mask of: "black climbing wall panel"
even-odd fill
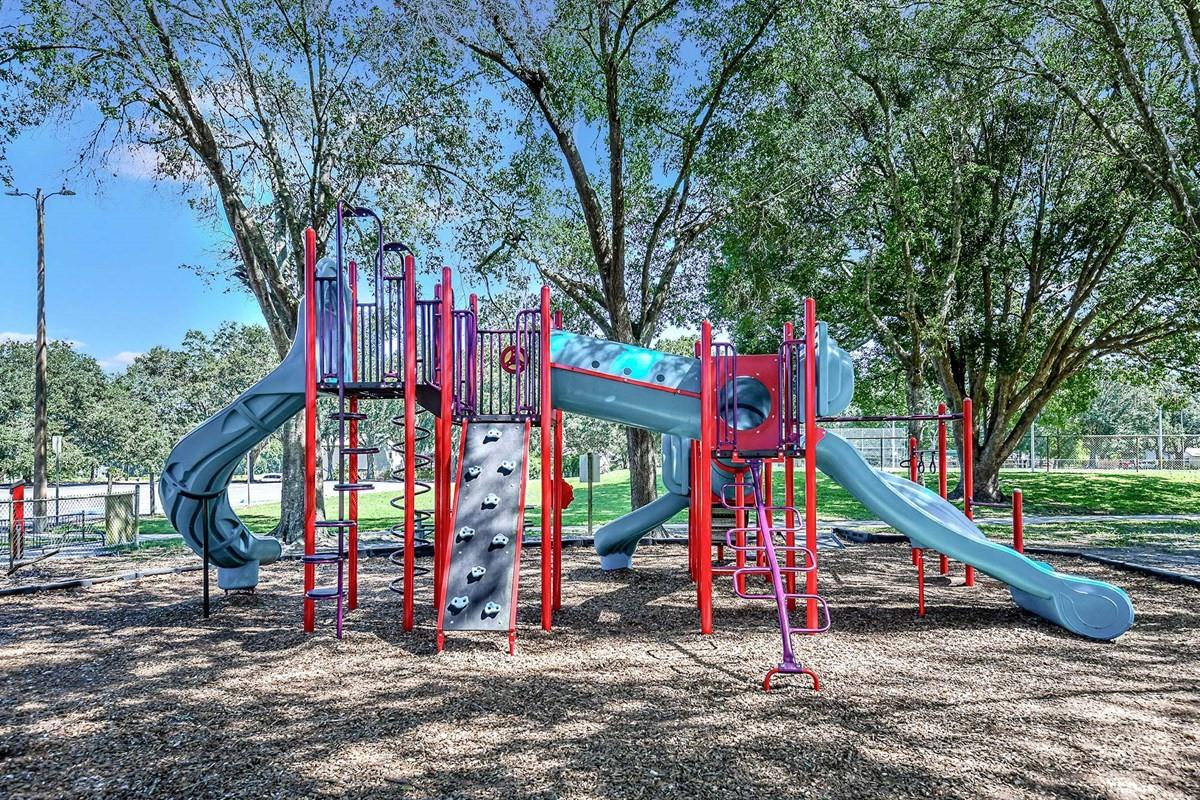
[[[442,629],[448,631],[506,631],[510,629],[515,601],[514,571],[519,556],[525,485],[527,476],[529,428],[527,423],[476,422],[468,424],[464,432],[466,440],[458,486],[454,527],[451,533],[451,556],[444,606],[441,610]]]

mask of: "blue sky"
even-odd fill
[[[47,202],[46,227],[47,275],[47,327],[50,337],[75,341],[79,349],[96,357],[110,371],[119,369],[136,355],[157,344],[178,345],[187,329],[211,330],[222,321],[262,322],[256,303],[250,293],[220,280],[205,279],[181,265],[217,266],[224,235],[212,225],[200,222],[172,184],[155,184],[146,165],[128,157],[118,157],[106,172],[96,177],[71,169],[85,134],[82,124],[68,128],[48,126],[26,133],[8,151],[15,187],[31,193],[39,185],[49,191],[66,184],[78,193],[73,197],[54,197]],[[0,337],[31,337],[35,329],[36,253],[34,204],[31,199],[0,196],[0,288]]]

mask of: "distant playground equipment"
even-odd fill
[[[695,583],[701,633],[713,632],[712,578],[728,575],[737,596],[774,604],[783,655],[762,682],[766,690],[777,673],[816,676],[795,654],[795,635],[824,632],[832,625],[828,602],[818,593],[817,470],[821,470],[911,541],[923,586],[923,553],[928,550],[962,562],[1007,584],[1017,605],[1085,637],[1112,640],[1133,624],[1133,604],[1123,591],[1109,584],[1064,574],[986,538],[973,522],[969,496],[962,512],[946,499],[946,425],[962,425],[965,485],[970,486],[971,404],[925,417],[939,424],[939,493],[914,482],[923,465],[913,453],[909,481],[869,466],[854,447],[824,426],[868,418],[840,416],[854,397],[853,360],[831,338],[810,297],[799,332],[787,325],[776,353],[741,355],[731,343],[713,341],[711,323],[703,321],[695,358],[565,332],[543,286],[538,307],[517,312],[510,329],[480,328],[476,298],[456,309],[448,268],[428,300],[419,298],[413,252],[404,244],[386,241],[382,220],[370,210],[338,204],[333,257],[317,262],[315,232],[306,231],[305,295],[294,344],[280,366],[174,447],[161,476],[166,514],[191,548],[218,567],[218,585],[225,589],[253,589],[259,566],[281,558],[279,541],[251,534],[232,510],[226,493],[230,477],[246,452],[299,411],[305,410],[306,470],[303,629],[314,631],[317,602],[333,601],[339,638],[345,613],[358,605],[358,493],[374,487],[360,479],[358,459],[377,450],[359,445],[360,402],[376,398],[402,399],[395,476],[405,488],[392,502],[398,513],[396,560],[404,630],[413,630],[417,535],[432,527],[433,593],[438,650],[449,632],[506,631],[511,653],[515,645],[518,580],[532,433],[539,432],[541,627],[549,631],[561,602],[563,413],[580,414],[661,433],[664,496],[598,529],[594,543],[603,569],[629,568],[641,538],[687,508],[689,573]],[[320,393],[336,399],[338,501],[327,519],[316,519],[317,400]],[[360,299],[358,265],[345,259],[344,226],[353,219],[370,221],[379,244],[370,268],[374,298]],[[772,466],[783,462],[784,505],[773,503]],[[713,506],[732,517],[732,525],[714,541]],[[804,509],[795,507],[795,462],[803,464]],[[733,566],[714,565],[713,546],[733,552]],[[433,514],[416,508],[416,497],[432,492]],[[333,533],[333,544],[317,546],[321,529]],[[418,426],[418,415],[428,412],[431,425]]]

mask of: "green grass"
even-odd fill
[[[1133,473],[1129,472],[1032,472],[1015,470],[1002,473],[1001,485],[1006,494],[1014,488],[1022,488],[1026,515],[1145,514],[1200,513],[1200,472]],[[613,519],[629,510],[628,470],[616,470],[605,474],[593,489],[593,515],[597,526]],[[873,520],[876,516],[861,505],[846,490],[818,472],[819,516],[823,519]],[[359,517],[364,530],[388,529],[399,520],[399,513],[387,503],[393,492],[378,491],[360,494]],[[279,519],[278,503],[250,506],[237,512],[247,526],[256,533],[268,533]],[[575,489],[575,502],[564,511],[564,525],[574,527],[587,525],[587,491],[576,479],[570,481]],[[164,518],[143,519],[142,533],[169,533],[173,530]],[[540,508],[540,481],[533,479],[527,487],[526,506]],[[775,503],[783,503],[783,476],[781,467],[773,473]],[[979,508],[977,516],[1007,516],[1009,509]],[[803,504],[803,474],[797,473],[796,503]],[[418,508],[432,509],[432,496],[426,493],[418,502]],[[673,521],[684,522],[687,514],[682,511]],[[930,477],[925,484],[936,490],[936,481]],[[953,486],[957,476],[952,474],[949,483]],[[327,502],[336,502],[336,497],[326,497]]]

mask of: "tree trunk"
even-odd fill
[[[281,426],[280,433],[283,447],[282,468],[280,522],[273,534],[288,543],[300,540],[304,534],[304,516],[305,494],[304,476],[305,466],[303,434],[304,415],[302,411]],[[318,487],[318,499],[321,494]]]
[[[987,448],[981,451],[976,447],[976,460],[973,466],[973,474],[974,492],[972,496],[975,501],[994,503],[1008,500],[1000,490],[999,481],[1001,467],[1008,454],[1001,454],[999,448]]]
[[[630,496],[632,509],[640,508],[654,500],[657,493],[653,459],[654,451],[654,438],[652,432],[630,427],[626,429],[630,477]]]

